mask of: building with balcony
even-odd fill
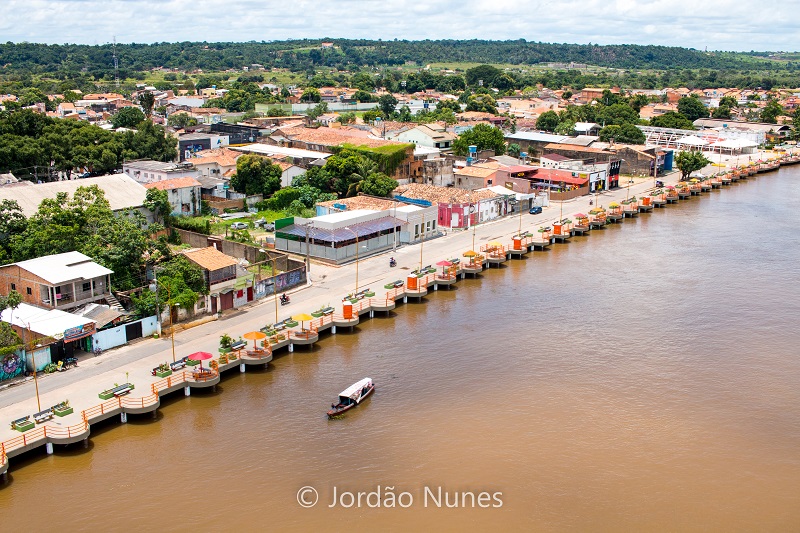
[[[113,271],[95,262],[89,257],[77,251],[46,256],[7,265],[0,267],[0,293],[7,295],[13,290],[21,294],[25,303],[49,309],[57,309],[65,311],[90,303],[108,303],[113,306],[120,305],[110,293],[110,276]]]

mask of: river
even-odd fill
[[[59,449],[54,456],[15,457],[8,484],[0,490],[3,530],[52,531],[232,530],[251,531],[437,530],[616,531],[787,531],[800,529],[800,383],[798,278],[800,249],[795,221],[800,210],[800,167],[788,167],[604,229],[492,271],[397,309],[393,317],[363,321],[354,334],[325,335],[314,350],[280,355],[266,372],[229,373],[216,391],[164,399],[158,420],[130,415],[128,424],[109,423],[92,428],[90,448]],[[339,391],[365,375],[374,378],[378,390],[366,403],[339,420],[327,421],[323,413]],[[316,488],[320,500],[312,509],[299,506],[296,493],[305,485]],[[349,493],[377,491],[381,487],[381,507],[372,508],[376,494],[347,509]],[[452,496],[459,492],[459,508],[437,507],[438,488]],[[403,506],[385,507],[388,486],[394,494],[407,491]],[[342,498],[330,509],[334,491]]]

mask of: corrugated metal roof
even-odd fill
[[[74,280],[88,280],[108,274],[113,274],[113,271],[95,262],[89,257],[77,251],[45,256],[16,263],[18,267],[35,275],[53,285],[57,285]]]
[[[298,225],[293,224],[277,231],[277,235],[281,233],[305,238],[307,230],[309,240],[319,240],[329,242],[340,242],[354,239],[356,233],[359,238],[384,230],[403,225],[406,221],[392,217],[385,217],[373,220],[348,226],[350,230],[343,228],[329,230],[312,226]]]

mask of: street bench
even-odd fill
[[[243,340],[241,341],[237,341],[232,343],[230,347],[232,351],[237,351],[242,349],[246,347],[247,346],[247,342]]]
[[[112,389],[112,394],[116,397],[120,397],[127,394],[132,390],[130,386],[128,385],[121,385],[123,386],[114,387],[116,388]]]
[[[25,424],[29,422],[30,420],[30,415],[26,416],[25,416],[13,421],[12,424],[16,426],[20,426]]]
[[[38,424],[48,420],[52,419],[54,415],[51,407],[40,412],[34,414],[33,417],[36,423]]]

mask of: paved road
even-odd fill
[[[404,246],[393,252],[384,253],[342,266],[312,264],[309,285],[292,292],[292,303],[278,309],[278,318],[282,319],[290,315],[313,310],[327,304],[338,308],[343,296],[356,288],[356,269],[358,269],[358,288],[370,287],[381,296],[383,284],[396,279],[404,279],[408,271],[420,266],[420,251],[425,265],[450,257],[458,257],[475,243],[476,249],[490,240],[500,240],[507,244],[520,227],[520,216],[513,216],[481,225],[473,230],[453,232],[420,244]],[[39,381],[39,391],[43,408],[68,399],[77,413],[56,422],[65,425],[77,423],[79,411],[100,403],[96,393],[117,383],[132,382],[138,386],[132,396],[145,395],[154,379],[149,371],[160,363],[173,360],[170,338],[144,340],[105,352],[99,356],[84,359],[77,368],[61,373],[48,375]],[[175,334],[175,351],[178,358],[196,351],[218,352],[219,337],[226,332],[235,338],[246,332],[258,329],[276,320],[274,299],[265,299],[250,307],[219,319]],[[32,380],[0,391],[0,421],[8,421],[38,410]],[[560,217],[562,210],[564,216],[590,209],[588,196],[560,204],[556,202],[539,215],[521,214],[522,230],[532,231],[541,226],[549,225]],[[653,178],[636,178],[630,186],[601,194],[598,203],[602,205],[634,195],[639,195],[653,186]],[[3,423],[0,427],[0,441],[18,435]],[[387,262],[391,254],[397,259],[398,267],[389,269]],[[678,180],[677,172],[661,180],[672,183]]]

